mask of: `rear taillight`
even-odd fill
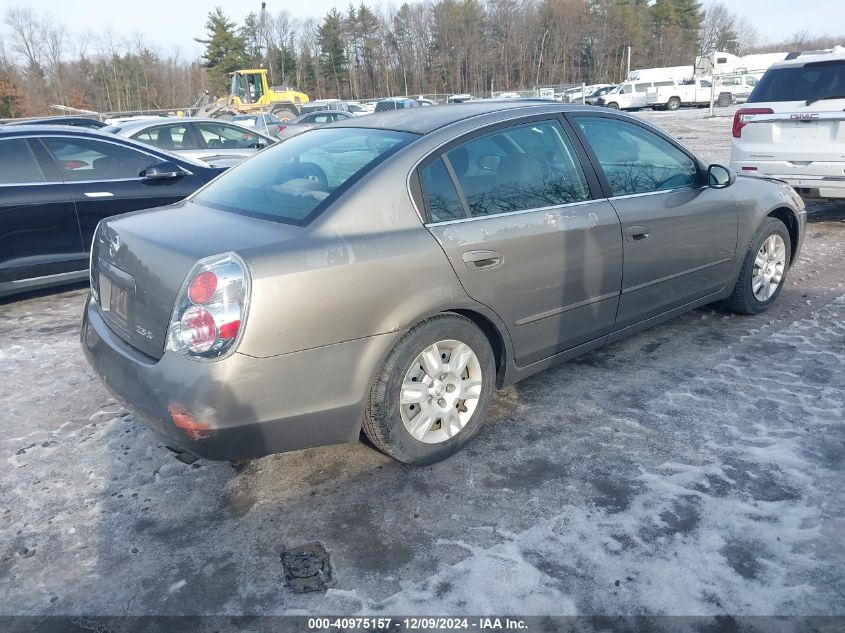
[[[742,129],[755,115],[762,114],[773,114],[773,110],[769,108],[742,108],[735,113],[733,121],[732,134],[734,138],[740,138]]]
[[[287,127],[284,125],[279,125],[278,128],[278,132],[282,132]]]
[[[206,258],[198,262],[187,278],[175,304],[168,331],[166,350],[191,357],[208,358],[218,358],[233,349],[243,329],[249,300],[250,280],[245,263],[234,252]]]

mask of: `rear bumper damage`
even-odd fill
[[[80,341],[88,361],[113,394],[139,419],[157,433],[168,447],[184,455],[214,460],[236,460],[324,445],[358,441],[365,402],[372,377],[370,369],[379,365],[395,339],[389,334],[267,358],[257,358],[237,353],[217,361],[197,361],[167,352],[157,361],[137,351],[114,334],[103,319],[96,303],[86,302]]]

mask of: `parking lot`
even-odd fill
[[[361,443],[272,456],[240,466],[202,461],[189,466],[174,459],[157,438],[121,408],[87,366],[77,340],[85,288],[4,300],[0,305],[0,446],[4,465],[0,477],[0,614],[343,614],[412,613],[845,615],[845,425],[845,204],[811,203],[805,247],[777,303],[763,316],[742,318],[711,305],[500,391],[487,424],[467,450],[443,462],[420,468],[401,465]],[[705,109],[642,113],[710,161],[728,164],[732,108],[710,120]],[[332,585],[325,591],[296,593],[286,586],[281,554],[316,542],[326,549],[332,570]]]

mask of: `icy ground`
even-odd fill
[[[0,614],[514,613],[519,614],[845,614],[845,389],[845,206],[814,204],[803,252],[777,305],[764,316],[743,318],[709,306],[508,388],[497,396],[490,422],[462,455],[424,469],[402,466],[362,444],[318,449],[258,459],[239,471],[224,463],[199,462],[191,467],[174,460],[151,433],[121,410],[87,368],[77,339],[84,289],[0,302]],[[704,110],[645,114],[710,160],[728,162],[730,116],[706,120]],[[321,593],[294,593],[286,587],[280,556],[284,550],[319,542],[330,554],[334,586]]]

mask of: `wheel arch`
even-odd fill
[[[482,332],[488,340],[494,355],[496,367],[496,381],[497,387],[500,387],[504,381],[507,364],[510,354],[505,337],[500,328],[492,319],[478,311],[465,308],[458,308],[444,311],[444,313],[453,313],[464,317],[472,321]]]
[[[766,216],[778,219],[784,223],[790,236],[790,265],[793,263],[796,255],[799,241],[799,230],[798,221],[793,211],[787,207],[778,207],[769,212]]]

